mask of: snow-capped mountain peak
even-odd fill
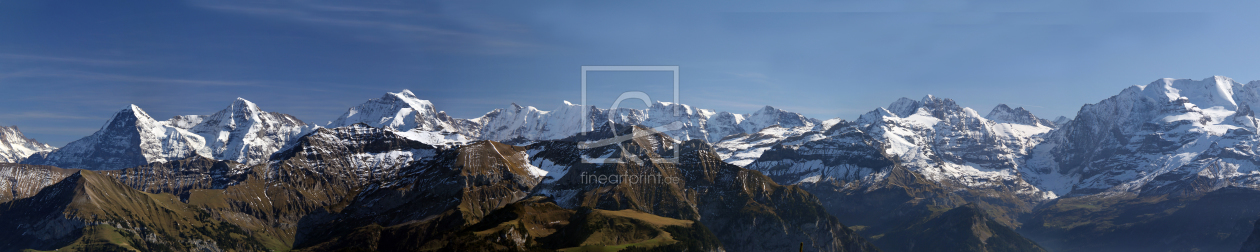
[[[238,97],[233,103],[226,108],[216,113],[209,116],[196,116],[194,117],[202,119],[193,127],[191,127],[193,131],[199,132],[210,131],[216,129],[223,129],[228,130],[235,129],[238,123],[245,123],[249,121],[259,121],[259,115],[263,113],[255,104],[247,100]],[[175,119],[180,117],[170,119],[167,124],[180,124]],[[188,116],[190,118],[195,116]]]
[[[770,155],[761,157],[745,166],[779,178],[782,184],[833,179],[871,183],[885,179],[888,167],[895,163],[932,181],[971,188],[1018,192],[1017,197],[1029,199],[1041,199],[1047,197],[1044,192],[1030,186],[1018,176],[1023,157],[1042,140],[1045,133],[1051,131],[1050,127],[995,122],[981,116],[972,109],[960,106],[952,99],[927,95],[918,100],[900,98],[885,108],[877,108],[861,116],[853,124],[837,120],[822,134],[798,134],[801,141],[783,141],[781,146],[767,151]],[[730,144],[718,143],[719,148]]]
[[[204,147],[205,143],[203,138],[184,129],[170,126],[166,123],[158,122],[137,106],[133,104],[124,107],[103,125],[101,129],[92,135],[72,142],[44,157],[34,156],[22,162],[24,163],[56,166],[66,168],[78,168],[94,170],[111,169],[119,169],[141,165],[153,162],[163,162],[185,158],[197,155],[211,157]]]
[[[101,128],[106,128],[114,126],[123,127],[121,126],[126,126],[130,123],[137,123],[147,125],[151,122],[156,123],[156,121],[144,111],[134,104],[130,104],[123,107],[110,118]]]
[[[363,123],[376,128],[389,128],[401,131],[408,131],[414,129],[425,131],[445,131],[454,130],[448,122],[443,121],[437,116],[437,112],[431,102],[417,98],[410,90],[404,90],[397,93],[389,92],[380,98],[372,99],[362,104],[351,108],[340,117],[332,122],[328,127],[333,128],[351,125],[358,123]]]
[[[52,152],[45,156],[28,159],[24,163],[50,165],[67,168],[79,168],[97,170],[120,169],[156,162],[164,162],[198,156],[223,160],[231,160],[251,165],[267,162],[271,155],[292,141],[315,128],[290,115],[262,111],[255,103],[238,97],[229,106],[211,115],[190,115],[178,116],[166,121],[157,121],[138,106],[129,105],[120,110],[94,134],[70,143],[66,147]]]
[[[1034,126],[1047,126],[1052,127],[1056,124],[1047,120],[1037,117],[1030,112],[1021,107],[1012,109],[1007,104],[999,104],[984,118],[991,120],[997,123],[1013,123]]]
[[[1164,78],[1145,86],[1144,90],[1149,96],[1156,97],[1166,97],[1168,101],[1176,101],[1184,96],[1187,102],[1191,103],[1202,109],[1207,109],[1219,106],[1227,110],[1236,110],[1238,104],[1235,98],[1235,90],[1242,89],[1244,86],[1227,77],[1221,76],[1216,76],[1200,80]]]
[[[17,163],[36,153],[45,153],[55,150],[56,148],[48,144],[41,143],[33,139],[27,138],[20,132],[17,126],[0,126],[0,163]]]
[[[1255,133],[1256,122],[1252,110],[1260,100],[1260,85],[1243,85],[1221,75],[1200,80],[1164,78],[1143,86],[1134,86],[1100,102],[1083,106],[1077,116],[1052,134],[1045,147],[1033,153],[1029,160],[1031,181],[1045,188],[1053,188],[1058,194],[1137,193],[1197,193],[1217,189],[1187,182],[1196,179],[1203,170],[1224,167],[1234,170],[1227,174],[1210,178],[1220,185],[1254,185],[1260,173],[1255,172],[1255,154],[1250,151],[1260,139]]]
[[[230,108],[232,108],[239,112],[250,113],[255,114],[261,111],[256,104],[241,97],[237,97],[233,103]]]
[[[919,102],[908,98],[903,97],[890,104],[887,111],[900,117],[905,117],[915,113],[918,109],[920,104]]]
[[[770,106],[766,106],[761,109],[747,116],[739,123],[739,127],[743,130],[743,133],[755,133],[764,128],[776,125],[786,128],[790,128],[806,126],[812,126],[819,123],[818,120],[806,117],[800,114],[781,110]]]
[[[1056,118],[1051,122],[1053,123],[1055,127],[1060,127],[1068,123],[1071,119],[1070,119],[1065,116],[1060,116]]]
[[[167,121],[167,125],[180,125],[188,118],[199,118],[198,123],[188,130],[202,137],[206,143],[205,147],[215,159],[224,160],[232,160],[250,165],[266,162],[271,154],[277,151],[287,144],[315,128],[292,116],[278,113],[265,112],[254,103],[242,98],[238,98],[227,107],[211,115],[205,116],[185,116],[173,118]]]

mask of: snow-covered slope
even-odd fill
[[[1028,162],[1031,169],[1026,170],[1029,180],[1041,187],[1061,194],[1130,193],[1195,194],[1230,186],[1257,187],[1260,183],[1260,158],[1255,151],[1260,143],[1253,108],[1260,104],[1260,83],[1254,82],[1244,85],[1225,77],[1216,76],[1202,80],[1176,79],[1162,79],[1144,86],[1134,86],[1098,103],[1085,105],[1075,118],[1055,131],[1047,142],[1038,147]]]
[[[347,126],[359,123],[363,123],[376,128],[387,128],[399,131],[409,131],[415,129],[422,131],[456,131],[445,118],[439,117],[431,102],[417,98],[410,90],[404,90],[398,93],[388,93],[380,98],[370,100],[360,105],[351,108],[339,118],[333,121],[326,127],[333,128]]]
[[[566,138],[582,132],[586,132],[610,122],[621,124],[629,124],[661,129],[663,133],[678,141],[701,139],[715,143],[725,137],[742,134],[754,134],[770,126],[811,128],[820,123],[819,121],[799,114],[776,109],[768,106],[749,115],[745,115],[701,109],[682,104],[656,102],[646,109],[640,110],[622,108],[614,111],[592,107],[588,109],[586,125],[581,122],[582,115],[580,105],[566,103],[553,111],[542,111],[532,107],[523,107],[513,104],[513,108],[496,110],[472,121],[484,122],[484,127],[477,132],[466,135],[477,135],[481,139],[500,141],[510,141],[518,138],[528,141],[554,140]]]
[[[741,166],[747,165],[762,156],[763,152],[778,145],[798,145],[805,142],[819,140],[826,137],[824,131],[832,125],[842,121],[836,118],[816,125],[803,126],[788,128],[777,125],[773,125],[752,134],[738,134],[729,136],[712,145],[725,162]]]
[[[856,122],[858,128],[882,147],[886,155],[912,171],[920,173],[927,179],[940,182],[948,181],[970,187],[986,187],[995,186],[993,182],[1016,187],[1011,189],[1028,193],[1027,197],[1042,197],[1035,188],[1028,188],[1018,175],[1022,158],[1032,147],[1040,142],[1040,135],[1052,130],[1048,127],[996,122],[982,117],[972,109],[959,106],[952,100],[934,97],[930,95],[918,101],[900,100],[891,105],[896,111],[878,109],[860,117]]]
[[[217,160],[231,160],[250,165],[265,163],[272,154],[304,134],[315,128],[290,115],[263,111],[255,104],[242,98],[237,98],[231,105],[220,111],[208,116],[178,116],[162,123],[168,126],[184,129],[198,135],[206,141],[205,149]]]
[[[1033,126],[1045,126],[1052,127],[1056,124],[1048,120],[1036,117],[1030,112],[1021,107],[1012,109],[1005,104],[998,104],[989,114],[984,117],[997,123],[1012,123]]]
[[[72,142],[60,149],[53,151],[45,156],[36,155],[22,162],[29,164],[46,165],[67,168],[76,168],[93,170],[120,169],[146,164],[152,162],[164,162],[181,159],[196,155],[211,157],[211,152],[205,148],[205,142],[203,138],[186,130],[170,126],[155,120],[142,110],[134,105],[129,105],[118,112],[94,134]]]
[[[743,133],[754,133],[771,126],[778,125],[783,128],[810,127],[820,122],[818,120],[809,118],[797,113],[789,112],[769,106],[766,106],[761,109],[747,116],[739,123],[739,127],[742,129]]]
[[[592,109],[587,116],[586,125],[582,124],[583,115],[581,105],[573,104],[565,101],[562,105],[551,111],[543,111],[531,106],[520,106],[514,103],[509,108],[503,109],[497,109],[470,121],[481,122],[483,127],[475,129],[467,129],[465,134],[475,136],[481,139],[505,142],[521,139],[529,141],[559,139],[590,130],[592,126],[606,121],[608,117],[598,118],[589,115],[595,115],[606,111]],[[628,121],[641,122],[642,115],[634,113],[624,114]]]
[[[965,188],[1003,192],[1028,201],[1036,201],[1053,197],[1023,181],[1019,172],[1023,164],[1023,159],[1053,128],[1043,125],[1040,119],[1021,109],[1004,109],[995,115],[1006,116],[997,122],[981,116],[972,109],[959,106],[952,100],[929,95],[919,100],[902,98],[883,108],[864,114],[855,121],[830,120],[823,124],[833,125],[797,134],[786,141],[766,143],[760,146],[771,145],[745,167],[761,171],[782,183],[816,182],[832,180],[852,182],[868,185],[884,180],[893,165],[899,165],[947,188]],[[1023,118],[1031,120],[1018,121],[1011,118]],[[716,146],[729,146],[724,141]]]
[[[380,98],[371,99],[364,103],[351,108],[341,116],[329,124],[327,128],[339,128],[361,123],[371,127],[391,130],[411,139],[433,145],[462,144],[472,141],[472,137],[465,133],[474,132],[482,126],[482,122],[454,119],[448,116],[443,112],[437,111],[430,101],[420,99],[409,90],[403,90],[397,93],[388,92]]]
[[[16,126],[0,126],[0,163],[17,163],[25,159],[33,154],[50,152],[58,148],[47,144],[41,143],[33,139],[26,138],[19,130]]]

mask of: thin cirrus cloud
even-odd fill
[[[111,60],[105,59],[81,58],[77,57],[65,57],[40,55],[20,54],[0,53],[0,59],[26,61],[40,61],[45,62],[68,63],[97,66],[123,66],[134,65],[140,63],[136,61]]]
[[[29,111],[27,112],[5,114],[0,114],[0,118],[30,119],[64,119],[87,120],[103,120],[108,119],[101,117],[85,116],[71,115],[62,113],[41,111]]]
[[[406,40],[424,43],[420,48],[430,51],[481,54],[516,54],[540,49],[546,47],[518,38],[529,34],[529,30],[507,22],[497,22],[482,20],[471,23],[450,23],[451,18],[437,14],[407,10],[396,10],[376,8],[321,5],[265,6],[214,3],[197,5],[199,7],[212,10],[286,20],[305,23],[388,32],[392,36]],[[450,26],[459,26],[450,28],[440,28],[438,22]],[[384,15],[362,15],[366,13]]]
[[[7,79],[24,78],[60,78],[77,79],[99,81],[109,81],[131,83],[145,83],[179,85],[206,86],[260,86],[266,83],[265,81],[256,81],[210,80],[178,78],[170,78],[134,75],[114,74],[84,71],[62,70],[25,70],[8,73],[0,73],[0,81]]]

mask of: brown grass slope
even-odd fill
[[[671,218],[698,221],[711,230],[722,242],[725,249],[732,251],[761,251],[797,248],[803,242],[809,251],[873,251],[877,249],[826,212],[816,197],[798,187],[780,185],[760,173],[723,162],[717,153],[706,142],[695,140],[676,144],[664,134],[653,134],[640,127],[627,128],[622,130],[621,135],[635,134],[639,137],[621,144],[582,150],[575,142],[589,139],[571,139],[567,141],[547,141],[530,146],[539,150],[538,158],[570,166],[568,173],[546,188],[547,193],[558,196],[557,201],[562,206],[615,210],[631,209]],[[616,183],[593,183],[589,175],[630,175],[640,177],[637,183],[632,179]],[[621,164],[597,164],[583,163],[579,157],[595,158],[604,156],[620,158]],[[674,149],[678,149],[677,164],[663,159],[674,157]],[[590,139],[601,139],[611,134],[593,133]]]
[[[283,251],[291,249],[298,237],[300,222],[311,213],[339,212],[364,188],[377,184],[398,182],[404,167],[417,166],[425,160],[383,160],[379,162],[364,162],[366,156],[393,151],[424,153],[438,152],[434,147],[407,139],[387,131],[359,125],[335,129],[320,129],[299,139],[293,146],[273,156],[277,161],[270,164],[247,166],[231,161],[219,161],[196,157],[164,163],[155,163],[128,169],[102,172],[118,179],[127,185],[153,193],[169,193],[177,195],[183,201],[207,211],[211,218],[227,221],[244,228],[271,250]]]
[[[264,249],[260,243],[250,238],[249,232],[229,223],[213,219],[204,211],[197,207],[182,203],[172,194],[152,194],[139,191],[118,182],[112,178],[92,171],[80,171],[55,184],[44,188],[34,196],[5,203],[0,208],[0,236],[6,237],[2,250],[37,249],[60,249],[64,251],[131,250],[150,251],[187,251],[199,248],[220,248],[233,251],[250,251]]]

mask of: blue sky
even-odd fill
[[[0,125],[17,125],[29,136],[58,146],[95,132],[110,115],[128,104],[136,104],[160,120],[183,114],[211,114],[243,96],[268,111],[292,114],[309,122],[326,123],[360,102],[406,88],[456,117],[470,118],[513,103],[550,110],[565,101],[580,102],[580,67],[584,65],[676,65],[680,67],[680,102],[698,107],[747,114],[767,104],[821,119],[840,117],[850,119],[902,97],[919,98],[927,94],[954,99],[985,114],[998,103],[1022,106],[1042,117],[1073,116],[1081,105],[1102,100],[1131,85],[1142,85],[1163,77],[1200,79],[1219,74],[1244,82],[1258,79],[1256,59],[1260,59],[1260,16],[1254,15],[1259,6],[1247,2],[1081,1],[790,1],[786,2],[700,1],[505,1],[399,2],[249,1],[137,1],[107,4],[100,1],[0,1]],[[590,103],[605,108],[620,91],[645,91],[658,100],[672,100],[668,73],[595,73],[590,76]]]

